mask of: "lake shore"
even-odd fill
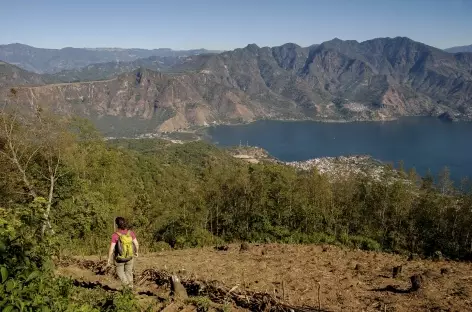
[[[222,147],[245,145],[262,147],[275,158],[285,162],[302,162],[319,158],[355,155],[368,155],[386,164],[398,164],[402,161],[407,170],[413,168],[421,175],[426,175],[430,169],[432,175],[437,177],[444,167],[448,167],[451,173],[451,177],[458,186],[463,177],[472,177],[472,147],[469,142],[472,131],[472,122],[448,122],[432,117],[405,117],[396,120],[385,122],[356,122],[332,123],[309,121],[294,122],[266,120],[240,126],[221,126],[208,128],[205,140]]]

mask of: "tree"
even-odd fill
[[[448,194],[452,191],[453,187],[453,182],[450,178],[450,171],[448,167],[444,167],[442,171],[439,173],[438,178],[438,185],[439,189],[442,194]]]
[[[0,112],[1,121],[0,132],[0,156],[12,164],[24,185],[30,200],[45,196],[46,200],[41,230],[43,236],[47,228],[53,232],[49,217],[54,197],[54,192],[57,180],[64,174],[61,169],[66,149],[71,148],[72,138],[67,132],[67,120],[63,118],[50,117],[43,110],[38,107],[35,113],[20,110],[17,105],[10,105],[12,101],[16,103],[16,89],[11,89],[9,99]],[[42,182],[47,182],[46,190]]]
[[[416,186],[418,182],[418,175],[415,168],[413,167],[409,169],[408,174],[408,180],[410,181]]]
[[[398,171],[400,175],[400,177],[405,178],[406,178],[407,175],[406,172],[404,164],[404,161],[402,160],[401,159],[398,163]]]
[[[434,185],[434,179],[432,174],[430,170],[428,169],[427,173],[422,177],[421,186],[422,189],[427,190],[432,190],[432,189]]]

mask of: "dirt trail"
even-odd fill
[[[236,286],[242,290],[268,293],[280,300],[292,305],[318,307],[331,311],[472,311],[472,264],[463,262],[433,261],[421,260],[407,261],[406,257],[391,254],[348,250],[332,246],[272,245],[253,245],[248,252],[239,252],[239,246],[231,245],[228,251],[217,251],[212,248],[192,249],[154,253],[138,258],[136,264],[136,274],[140,273],[147,269],[157,269],[177,273],[184,278],[206,281],[214,280],[230,288]],[[97,279],[118,287],[117,282],[110,276],[97,276],[92,273],[79,272],[73,267],[59,269],[61,274],[88,279]],[[410,276],[420,274],[424,278],[420,291],[410,291]],[[402,265],[402,271],[396,278],[392,278],[392,268]],[[143,289],[159,293],[159,287],[148,284]],[[90,260],[98,260],[98,257],[85,257]]]

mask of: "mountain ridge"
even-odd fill
[[[305,47],[290,43],[275,47],[260,47],[255,44],[218,54],[192,55],[181,59],[170,66],[167,73],[157,72],[141,67],[131,72],[121,74],[112,80],[34,87],[21,87],[18,96],[19,102],[31,104],[45,103],[56,110],[88,116],[99,123],[107,120],[105,127],[116,129],[127,120],[139,131],[155,132],[174,131],[213,124],[250,122],[258,119],[329,120],[333,121],[388,120],[411,115],[446,116],[450,119],[472,120],[472,53],[462,53],[452,54],[404,37],[374,39],[361,42],[335,39],[316,45]]]
[[[472,52],[472,43],[471,45],[457,46],[445,49],[445,51],[452,53],[459,53],[468,52]]]
[[[1,61],[0,62],[0,88],[4,88],[9,87],[20,85],[43,85],[49,82],[49,81],[45,76],[27,71],[17,66]]]
[[[184,50],[174,50],[166,48],[154,49],[150,50],[144,49],[88,48],[79,48],[67,47],[60,49],[50,49],[40,48],[18,43],[0,45],[0,60],[17,66],[23,69],[37,73],[48,73],[50,74],[65,70],[75,69],[93,64],[115,61],[133,61],[142,58],[147,58],[153,56],[167,57],[171,56],[175,57],[180,56],[194,55],[204,53],[215,53],[221,51],[212,51],[204,49]]]

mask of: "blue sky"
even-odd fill
[[[472,44],[472,0],[261,0],[127,0],[0,0],[0,44],[17,42],[45,48],[80,47],[93,47],[154,48],[167,47],[175,49],[205,48],[212,49],[232,49],[254,43],[260,46],[271,46],[292,42],[305,46],[329,40],[335,37],[361,41],[378,37],[405,36],[440,48]]]

